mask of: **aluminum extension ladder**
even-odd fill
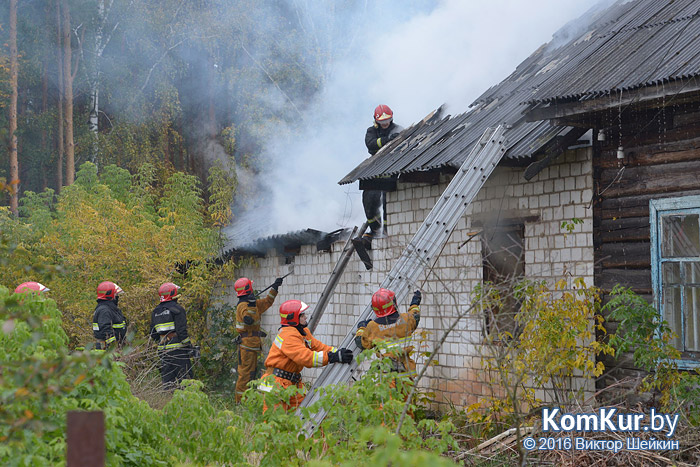
[[[415,285],[426,266],[432,263],[448,239],[457,223],[497,165],[505,153],[504,128],[502,124],[495,129],[489,128],[485,131],[411,240],[380,286],[395,291],[397,303],[401,303]],[[358,365],[355,359],[351,364],[333,364],[326,366],[302,402],[301,407],[312,406],[320,397],[319,388],[334,384],[340,384],[358,380]],[[373,318],[371,304],[368,304],[346,337],[338,347],[351,349],[356,358],[362,350],[354,342],[356,327],[360,321]],[[299,410],[297,413],[304,422],[302,430],[307,436],[311,436],[326,416],[326,409],[321,409],[306,420]]]

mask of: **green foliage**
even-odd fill
[[[353,387],[332,388],[318,403],[331,410],[322,428],[309,440],[298,436],[302,421],[293,414],[272,408],[262,415],[263,394],[253,390],[248,391],[245,405],[233,412],[214,406],[203,392],[200,381],[186,381],[162,410],[153,409],[132,395],[120,363],[114,361],[114,354],[94,351],[72,352],[67,348],[68,339],[61,327],[61,315],[54,301],[43,296],[11,294],[6,288],[0,287],[0,437],[0,464],[5,465],[56,465],[65,461],[66,412],[72,410],[104,411],[106,427],[107,466],[223,465],[299,465],[311,462],[315,465],[387,465],[398,462],[402,465],[454,465],[438,455],[455,446],[451,435],[452,423],[410,419],[397,437],[393,432],[402,410],[407,378],[396,377],[396,389],[390,384],[395,374],[385,372],[388,361],[373,362],[369,373]],[[293,388],[275,397],[285,397],[297,390]]]
[[[673,369],[673,362],[680,358],[680,354],[671,344],[674,335],[667,322],[663,321],[657,310],[643,298],[636,294],[630,289],[617,285],[611,293],[611,299],[603,309],[603,313],[609,312],[609,319],[618,322],[618,329],[625,331],[610,336],[610,343],[615,349],[616,357],[622,353],[633,351],[635,365],[649,372],[654,372],[657,368],[666,367]]]
[[[596,359],[599,355],[612,354],[613,349],[601,339],[596,338],[596,330],[601,334],[605,332],[600,314],[600,293],[598,289],[586,286],[582,279],[576,279],[571,287],[563,279],[550,288],[545,282],[524,281],[516,285],[514,294],[521,306],[514,319],[522,331],[516,336],[506,333],[487,337],[486,353],[483,357],[483,366],[493,394],[474,404],[468,408],[471,421],[480,424],[487,433],[497,424],[503,423],[509,425],[521,421],[522,413],[526,413],[542,403],[535,396],[535,387],[549,388],[551,397],[560,405],[567,405],[583,395],[569,384],[572,377],[588,378],[600,376],[604,369],[604,364]],[[505,298],[500,295],[498,289],[487,284],[478,290],[475,299],[479,311],[501,307]]]
[[[208,179],[211,194],[209,200],[210,204],[208,209],[213,225],[217,227],[222,227],[230,224],[232,217],[232,212],[231,207],[233,203],[237,185],[237,179],[233,163],[227,170],[218,162],[211,167]]]
[[[372,362],[366,374],[351,386],[341,385],[324,388],[320,401],[307,408],[300,409],[306,418],[321,407],[326,410],[327,414],[319,430],[309,439],[297,438],[301,424],[301,419],[275,405],[300,391],[294,387],[283,389],[276,387],[269,393],[264,394],[250,389],[246,394],[245,404],[255,413],[262,408],[264,399],[269,408],[262,417],[263,423],[259,423],[256,418],[250,419],[255,427],[252,435],[257,439],[251,450],[261,455],[261,465],[278,465],[291,459],[293,465],[303,462],[322,461],[321,465],[388,465],[387,459],[415,459],[409,465],[453,465],[437,455],[457,446],[450,433],[455,429],[451,422],[407,417],[402,426],[400,436],[394,434],[402,413],[412,382],[408,375],[389,371],[391,360],[386,357]],[[371,350],[361,353],[360,360],[373,357],[376,352]],[[297,439],[296,443],[280,445],[275,439]],[[419,407],[413,403],[409,403],[409,414],[418,412]],[[271,444],[278,447],[272,451],[264,449]]]
[[[570,220],[566,220],[562,221],[561,226],[560,226],[562,230],[566,230],[567,234],[572,234],[575,229],[577,225],[583,224],[583,220],[579,218],[573,218]]]
[[[121,304],[131,328],[143,335],[148,331],[151,310],[157,303],[157,288],[163,282],[174,281],[183,287],[181,303],[187,310],[193,337],[200,340],[206,333],[205,321],[212,290],[220,276],[231,274],[232,264],[216,265],[209,261],[219,252],[219,232],[209,224],[202,192],[196,177],[175,171],[159,187],[154,166],[144,165],[134,177],[126,170],[113,166],[105,166],[99,174],[95,165],[88,162],[79,167],[74,185],[65,188],[56,199],[50,190],[37,194],[29,192],[21,198],[23,217],[15,219],[6,212],[0,214],[0,222],[9,247],[0,257],[8,266],[4,279],[10,287],[26,280],[38,280],[52,289],[51,295],[59,304],[66,318],[64,325],[73,345],[86,344],[92,340],[90,323],[94,306],[96,284],[104,280],[113,280],[125,290]],[[60,265],[65,274],[27,277],[24,265],[36,263]],[[176,267],[185,264],[190,265],[185,276]]]
[[[660,393],[660,401],[663,409],[669,412],[679,412],[684,413],[689,423],[700,426],[700,406],[696,403],[700,398],[700,373],[696,371],[679,371],[678,364],[681,354],[672,344],[675,334],[666,321],[662,319],[658,311],[642,297],[627,288],[617,285],[611,293],[611,298],[601,312],[609,314],[609,319],[618,322],[618,333],[610,336],[610,345],[615,348],[615,355],[619,356],[626,352],[632,352],[635,366],[648,372],[639,388],[640,392],[654,391]]]

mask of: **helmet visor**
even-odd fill
[[[393,117],[392,115],[386,113],[382,113],[381,115],[374,119],[379,123],[390,123]]]

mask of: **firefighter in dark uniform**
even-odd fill
[[[150,337],[158,343],[158,353],[161,364],[160,368],[163,386],[165,390],[173,389],[182,379],[193,379],[190,357],[192,346],[187,329],[187,322],[185,309],[177,301],[180,287],[169,282],[161,285],[158,291],[161,303],[152,311]]]
[[[357,346],[364,349],[371,349],[381,344],[385,356],[391,357],[392,363],[392,371],[407,374],[412,377],[415,373],[416,364],[411,355],[413,347],[404,345],[410,340],[420,321],[420,313],[421,291],[415,291],[407,313],[398,314],[394,291],[381,288],[372,296],[372,306],[376,319],[359,322],[355,340]],[[391,382],[393,388],[396,382]]]
[[[102,281],[97,288],[97,305],[94,312],[92,325],[94,337],[96,340],[95,349],[100,350],[105,350],[113,345],[121,346],[124,343],[126,335],[126,321],[122,312],[118,306],[119,295],[124,291],[118,285],[110,281]]]
[[[396,177],[390,177],[378,181],[374,179],[373,183],[380,183],[384,185],[378,189],[363,190],[362,199],[363,205],[367,219],[369,230],[362,235],[362,242],[365,249],[370,250],[372,239],[378,235],[382,224],[381,212],[385,207],[385,191],[393,191],[396,187]],[[403,129],[393,121],[393,111],[386,105],[378,105],[374,112],[374,124],[366,130],[365,143],[370,155],[374,155],[383,147],[398,136]]]
[[[257,369],[258,357],[262,351],[262,338],[267,335],[260,329],[261,315],[273,304],[278,292],[278,288],[282,285],[283,279],[277,278],[265,298],[257,300],[254,294],[252,286],[253,282],[249,279],[244,277],[237,280],[234,284],[234,288],[239,299],[236,310],[236,330],[239,336],[238,369],[238,379],[236,385],[235,401],[239,404],[250,381],[257,378]]]

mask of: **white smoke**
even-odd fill
[[[308,228],[329,231],[362,223],[364,216],[358,184],[340,186],[336,183],[368,156],[364,141],[365,129],[372,124],[373,108],[379,104],[387,104],[393,109],[395,122],[405,127],[418,121],[443,103],[448,103],[448,111],[453,115],[464,112],[475,98],[510,74],[518,64],[543,44],[563,25],[587,11],[597,2],[590,0],[493,0],[489,2],[454,0],[442,0],[429,9],[416,9],[410,17],[354,13],[354,28],[341,28],[345,37],[332,37],[336,42],[352,37],[352,47],[331,64],[324,89],[304,112],[302,130],[280,130],[281,136],[265,147],[274,163],[263,175],[271,195],[255,213],[254,221],[241,217],[238,221],[260,226],[257,233],[281,233]],[[406,12],[405,1],[391,2],[396,12]]]

